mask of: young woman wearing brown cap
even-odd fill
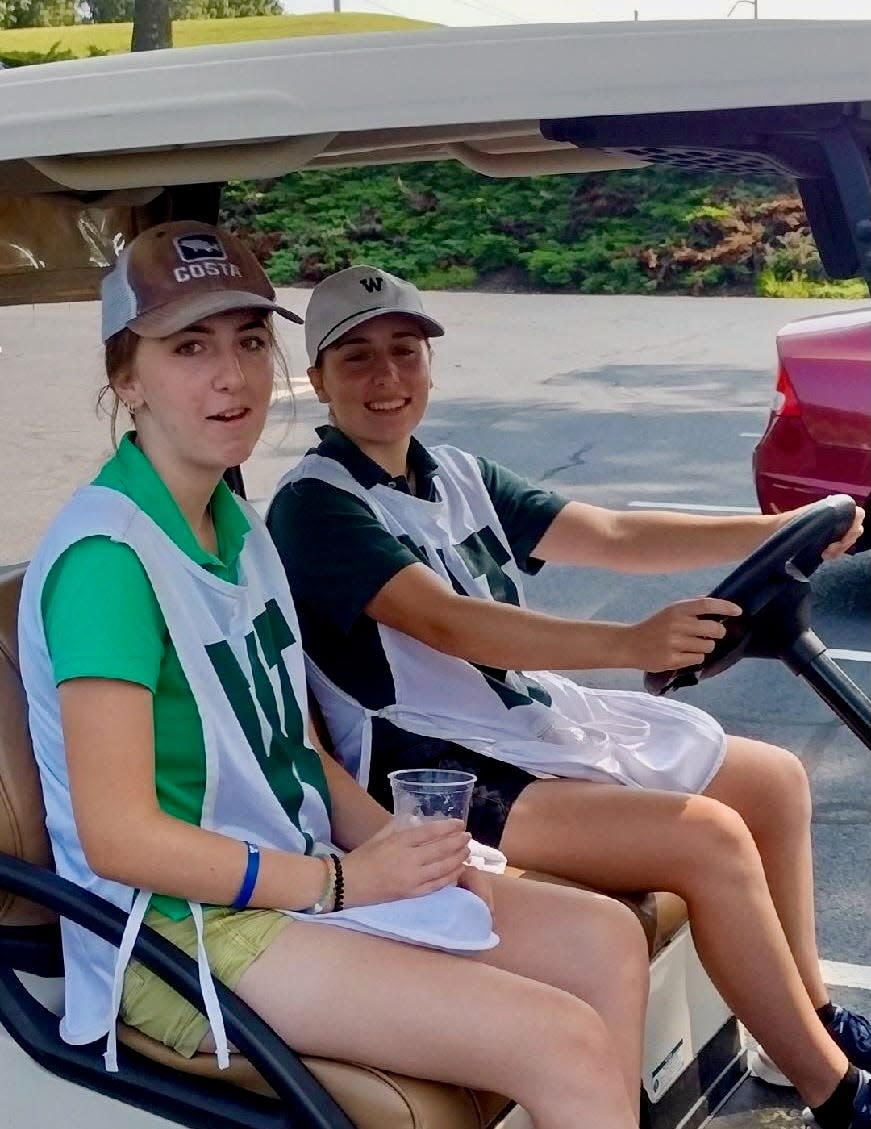
[[[237,239],[206,225],[175,222],[141,234],[122,255],[103,287],[103,328],[110,388],[135,422],[95,481],[74,496],[49,529],[27,572],[21,608],[21,661],[58,872],[131,911],[126,939],[131,945],[142,919],[190,953],[199,955],[297,1050],[504,1093],[525,1105],[539,1129],[588,1124],[614,1129],[635,1126],[648,955],[639,924],[625,907],[595,895],[482,874],[466,865],[469,837],[458,820],[444,820],[398,829],[383,809],[309,738],[304,671],[297,622],[279,559],[261,521],[221,483],[225,468],[244,462],[259,437],[271,397],[275,351],[270,314],[286,315],[257,262]],[[70,1042],[89,1042],[109,1033],[108,1066],[114,1067],[115,994],[123,1019],[186,1055],[212,1048],[225,1063],[228,1049],[209,975],[202,980],[208,1019],[86,931],[65,926],[66,1004],[62,1032]]]

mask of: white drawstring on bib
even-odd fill
[[[118,1072],[117,1049],[117,1023],[120,1010],[125,975],[138,934],[152,895],[152,891],[141,889],[136,894],[122,937],[115,964],[112,988],[110,1021],[106,1049],[104,1056],[106,1070],[110,1072]]]
[[[215,1053],[219,1068],[223,1070],[229,1067],[229,1048],[222,1014],[209,964],[204,942],[203,917],[201,904],[194,902],[189,902],[196,928],[198,941],[197,958],[200,986],[206,1013],[215,1043]]]

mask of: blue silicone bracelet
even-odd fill
[[[245,845],[247,849],[247,865],[238,894],[232,903],[232,908],[239,909],[244,909],[249,903],[254,891],[260,867],[260,850],[258,846],[246,841]]]

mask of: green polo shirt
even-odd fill
[[[87,538],[69,547],[52,566],[43,589],[42,608],[46,637],[56,683],[77,678],[105,678],[138,683],[153,693],[156,792],[161,809],[180,820],[199,825],[205,785],[205,754],[202,727],[193,694],[182,670],[154,592],[139,558],[130,547],[101,536]],[[93,483],[119,491],[134,501],[185,554],[211,574],[230,583],[238,583],[238,560],[250,525],[226,484],[220,482],[211,500],[217,543],[216,557],[200,547],[184,515],[145,455],[132,442],[132,432],[123,438],[114,457],[105,464]],[[156,894],[151,905],[178,921],[189,914],[186,901]]]
[[[379,709],[395,701],[393,681],[375,622],[363,613],[365,606],[403,567],[423,561],[412,542],[400,540],[387,531],[364,501],[328,483],[309,479],[285,486],[274,499],[266,521],[284,565],[298,612],[305,650],[326,675],[368,709]],[[566,503],[566,499],[540,489],[500,465],[478,457],[481,474],[519,569],[533,575],[544,564],[531,555],[547,528]],[[379,483],[409,493],[406,476],[392,477],[335,427],[318,428],[321,441],[314,453],[337,460],[367,490]],[[437,464],[424,446],[413,437],[408,452],[418,497],[430,500],[434,495]],[[382,719],[375,719],[372,744],[401,748],[419,739],[404,733]]]

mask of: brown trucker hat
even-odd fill
[[[114,267],[101,282],[103,342],[126,327],[142,337],[165,338],[204,318],[233,309],[253,308],[270,311],[301,324],[302,319],[276,302],[275,290],[257,259],[238,237],[207,224],[191,221],[176,221],[155,226],[139,234],[121,253]]]

